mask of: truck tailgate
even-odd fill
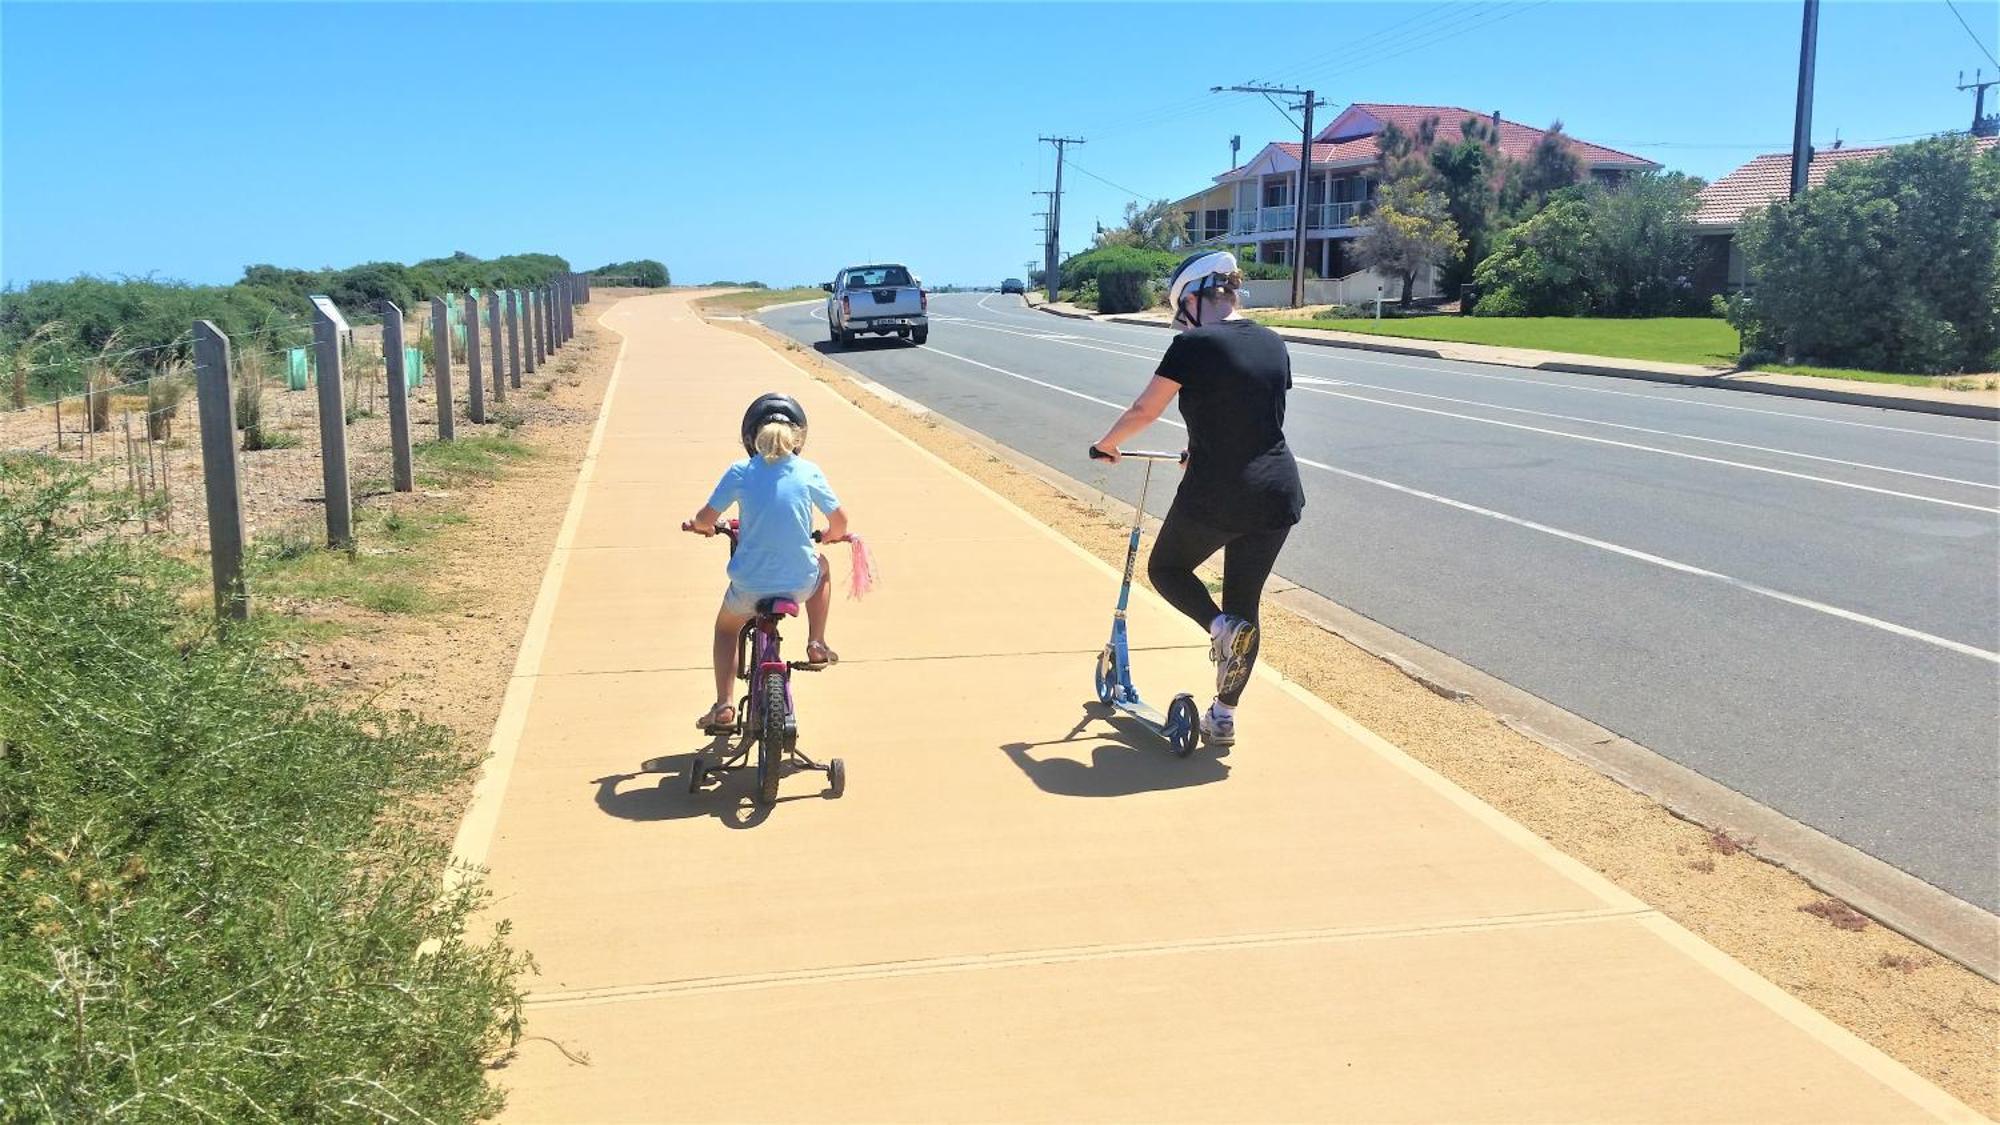
[[[849,303],[849,316],[858,320],[882,317],[915,317],[924,312],[920,289],[909,286],[848,289],[845,294]]]

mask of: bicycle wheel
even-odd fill
[[[766,806],[777,801],[780,773],[785,754],[787,706],[785,679],[780,672],[774,671],[766,674],[762,687],[763,693],[757,767],[757,802]]]

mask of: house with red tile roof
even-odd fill
[[[1429,118],[1436,118],[1439,137],[1454,137],[1467,119],[1483,119],[1495,128],[1501,153],[1524,161],[1547,131],[1503,118],[1499,111],[1483,114],[1459,107],[1354,102],[1314,135],[1306,191],[1308,265],[1326,278],[1346,276],[1359,268],[1352,261],[1351,240],[1363,233],[1359,223],[1373,205],[1382,171],[1381,134],[1391,123],[1412,134]],[[1214,186],[1180,201],[1192,241],[1256,247],[1258,261],[1289,262],[1297,214],[1292,205],[1302,148],[1298,142],[1271,142],[1244,164],[1214,177]],[[1646,158],[1571,138],[1578,156],[1590,176],[1605,181],[1660,167]]]
[[[1693,221],[1700,242],[1701,254],[1695,283],[1698,290],[1709,295],[1743,288],[1747,274],[1733,235],[1745,217],[1766,205],[1789,197],[1793,160],[1790,152],[1760,155],[1702,189]],[[1872,159],[1890,150],[1885,146],[1814,150],[1806,174],[1808,189],[1822,185],[1833,167],[1850,161]],[[2000,137],[1974,137],[1974,145],[1982,152],[2000,144]]]

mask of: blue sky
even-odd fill
[[[1129,196],[1179,197],[1225,168],[1232,133],[1251,151],[1293,129],[1262,99],[1205,93],[1209,86],[1249,81],[1313,83],[1328,100],[1458,104],[1539,125],[1560,116],[1572,133],[1713,178],[1753,155],[1789,145],[1799,28],[1798,2],[1577,3],[1552,0],[1458,3],[995,5],[991,4],[824,4],[0,4],[0,278],[9,284],[86,272],[229,282],[256,261],[303,267],[469,253],[556,252],[583,268],[633,256],[665,260],[678,281],[818,282],[851,260],[901,258],[930,281],[990,284],[1039,255],[1036,189],[1052,186],[1052,154],[1037,134],[1085,136],[1066,177],[1065,247],[1087,246],[1093,220],[1115,221]],[[1995,68],[1942,1],[1826,2],[1820,30],[1815,138],[1853,143],[1966,127],[1972,99],[1953,89],[1959,69]],[[2000,31],[2000,0],[1956,0],[1989,51]]]

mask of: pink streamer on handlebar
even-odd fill
[[[863,538],[858,535],[851,535],[846,538],[851,546],[851,567],[849,589],[849,599],[861,599],[874,589],[879,580],[879,575]]]

